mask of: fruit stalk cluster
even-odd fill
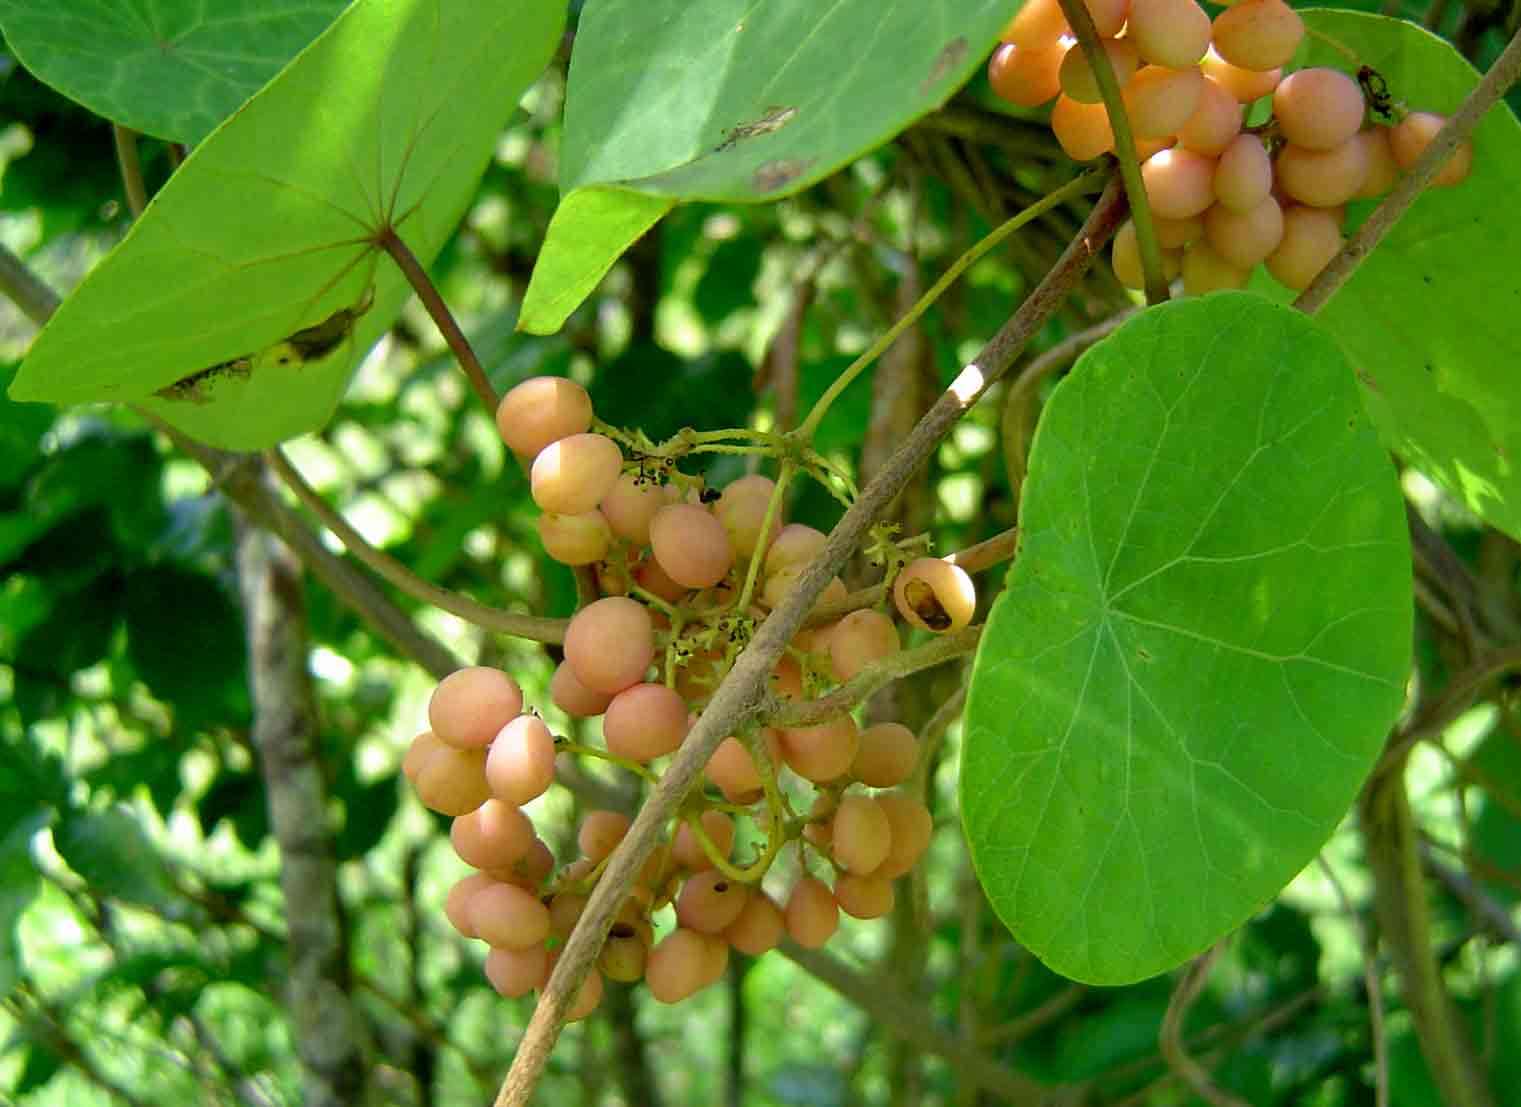
[[[1260,263],[1281,285],[1304,290],[1343,246],[1349,203],[1382,197],[1419,159],[1445,118],[1394,102],[1379,74],[1365,66],[1288,68],[1307,34],[1302,18],[1282,0],[1240,0],[1211,19],[1194,0],[1083,0],[1115,78],[1136,145],[1146,199],[1155,223],[1165,278],[1181,278],[1185,294],[1244,287]],[[1089,161],[1115,150],[1113,127],[1088,56],[1075,40],[1057,0],[1029,0],[1011,21],[989,63],[989,81],[997,95],[1024,108],[1052,103],[1049,123],[1064,151],[1076,161]],[[1116,276],[1130,288],[1145,287],[1136,227],[1128,221],[1115,236],[1111,258]],[[1465,141],[1432,180],[1438,188],[1457,185],[1468,175],[1474,154]]]
[[[453,818],[450,838],[459,857],[476,870],[452,888],[444,909],[457,931],[489,944],[486,973],[499,993],[514,997],[544,986],[559,951],[631,821],[620,811],[590,810],[579,825],[576,856],[557,860],[524,810],[554,785],[559,757],[599,758],[647,785],[656,781],[754,631],[824,547],[824,533],[784,519],[784,492],[802,451],[736,430],[748,452],[779,455],[777,480],[755,472],[714,490],[677,463],[717,437],[690,433],[660,447],[610,427],[599,433],[588,393],[567,379],[528,379],[503,397],[496,416],[501,437],[528,469],[540,538],[549,557],[587,572],[596,589],[570,621],[548,696],[561,716],[600,723],[601,741],[580,743],[552,733],[544,715],[528,708],[516,679],[484,666],[459,670],[440,683],[429,702],[429,729],[415,738],[402,767],[425,806]],[[592,973],[571,1006],[572,1018],[595,1010],[607,981],[645,982],[657,1000],[676,1003],[719,979],[731,950],[760,956],[786,935],[813,949],[835,934],[841,913],[869,920],[892,910],[895,880],[909,872],[929,847],[930,811],[905,785],[918,771],[922,752],[916,735],[896,722],[861,727],[845,706],[813,726],[765,726],[724,739],[707,763],[704,787],[688,798],[623,904]],[[882,535],[878,552],[894,573],[891,608],[866,607],[809,621],[771,674],[771,690],[779,702],[813,701],[902,649],[899,621],[934,635],[968,626],[976,595],[967,573],[943,559],[916,557]],[[819,603],[840,609],[848,593],[836,577]],[[775,863],[789,845],[797,857],[785,875]]]

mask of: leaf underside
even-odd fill
[[[471,198],[503,124],[558,42],[565,6],[552,0],[518,0],[481,6],[467,0],[357,0],[328,30],[185,161],[117,249],[94,269],[39,335],[9,391],[13,399],[69,404],[103,400],[136,403],[205,442],[236,449],[263,448],[326,423],[361,357],[390,326],[410,291],[399,270],[381,255],[374,239],[390,226],[426,265],[452,233]]]
[[[946,100],[983,61],[1012,11],[1002,0],[842,0],[824,7],[806,0],[704,0],[603,0],[582,12],[568,81],[561,183],[564,199],[552,222],[526,296],[521,327],[538,333],[556,330],[622,253],[678,201],[699,199],[746,203],[776,199],[804,188],[885,141]]]

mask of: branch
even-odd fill
[[[1503,940],[1521,950],[1521,931],[1510,911],[1485,892],[1470,874],[1443,864],[1426,844],[1422,842],[1420,855],[1422,867],[1433,876],[1481,922]]]
[[[970,574],[978,573],[1013,557],[1017,548],[1018,528],[1009,529],[962,550],[945,555],[942,559],[961,568]],[[826,604],[818,604],[805,620],[805,626],[814,627],[829,623],[855,611],[876,606],[884,601],[888,592],[888,582],[884,581],[849,592],[843,599]]]
[[[966,411],[1008,369],[1024,346],[1062,305],[1127,210],[1121,190],[1112,180],[1097,202],[1079,237],[1068,247],[1060,261],[922,419],[882,471],[864,490],[830,534],[822,552],[760,627],[719,688],[610,859],[560,957],[530,1021],[496,1103],[497,1107],[525,1107],[545,1067],[568,1009],[634,879],[719,743],[755,718],[766,702],[768,676],[821,592],[865,536],[868,529]]]
[[[805,949],[786,939],[777,947],[779,952],[853,1004],[890,1033],[927,1052],[944,1058],[959,1076],[973,1082],[993,1094],[1022,1107],[1077,1103],[1085,1092],[1082,1085],[1044,1086],[998,1063],[967,1042],[940,1028],[931,1018],[925,1005],[898,994],[895,987],[879,976],[865,977],[826,953]]]
[[[1521,76],[1521,31],[1518,31],[1487,73],[1437,134],[1419,160],[1357,230],[1338,253],[1294,302],[1294,307],[1313,315],[1336,294],[1356,269],[1400,219],[1461,142],[1473,132],[1480,120]]]
[[[280,449],[276,447],[264,452],[267,463],[283,482],[344,545],[346,549],[378,575],[409,596],[455,615],[478,627],[545,643],[562,644],[568,620],[528,616],[484,605],[462,594],[436,586],[414,573],[400,562],[373,546],[309,485]]]
[[[1202,990],[1213,965],[1226,946],[1222,941],[1189,964],[1173,993],[1162,1022],[1159,1038],[1161,1051],[1170,1069],[1188,1085],[1193,1092],[1217,1107],[1252,1107],[1248,1103],[1218,1088],[1211,1079],[1209,1074],[1190,1054],[1182,1039],[1182,1028],[1187,1012]]]
[[[411,284],[459,363],[473,389],[491,417],[495,416],[499,399],[472,347],[422,265],[393,227],[387,226],[375,239],[376,244],[386,251]]]
[[[1411,749],[1420,741],[1439,736],[1447,726],[1469,709],[1473,700],[1490,681],[1521,668],[1521,646],[1512,646],[1494,652],[1478,659],[1468,668],[1454,675],[1444,687],[1441,696],[1424,708],[1398,731],[1394,739],[1386,748],[1370,777],[1370,781],[1377,781],[1386,773],[1403,769],[1405,759]]]
[[[338,1107],[363,1101],[367,1081],[360,1019],[353,1003],[346,920],[338,889],[335,841],[329,813],[329,797],[319,747],[320,728],[315,691],[308,667],[307,621],[298,560],[266,532],[239,521],[236,538],[236,557],[247,625],[250,686],[255,710],[253,733],[265,786],[270,825],[281,854],[280,879],[287,921],[289,977],[286,1000],[303,1072],[304,1101],[314,1107]]]
[[[1012,558],[1016,552],[1018,541],[1018,527],[1012,527],[1000,533],[955,553],[948,555],[943,559],[970,574],[979,572]]]
[[[113,138],[128,207],[134,219],[140,218],[147,205],[147,198],[138,146],[138,133],[119,124],[112,124]]]
[[[56,293],[44,282],[16,255],[0,243],[0,290],[34,323],[39,327],[43,326],[58,307],[60,300]]]
[[[810,726],[839,716],[869,698],[883,687],[910,674],[940,665],[975,650],[984,628],[979,624],[936,638],[921,646],[893,654],[870,664],[854,677],[828,694],[816,700],[784,704],[767,720],[770,725],[786,727]]]
[[[202,444],[146,412],[138,411],[186,453],[201,463],[211,474],[217,487],[258,525],[278,536],[337,598],[357,614],[402,656],[409,658],[439,679],[460,667],[460,663],[447,648],[420,628],[363,574],[329,551],[294,511],[267,485],[264,466],[257,458],[218,450]]]

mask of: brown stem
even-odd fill
[[[1225,947],[1223,940],[1192,962],[1184,972],[1172,995],[1161,1026],[1159,1041],[1162,1054],[1171,1070],[1199,1096],[1217,1107],[1252,1107],[1244,1101],[1218,1088],[1211,1079],[1209,1074],[1189,1052],[1182,1038],[1183,1023],[1188,1011],[1202,990],[1211,969]]]
[[[1399,977],[1420,1046],[1443,1102],[1451,1107],[1494,1107],[1495,1102],[1458,1014],[1447,992],[1432,945],[1429,910],[1421,875],[1415,827],[1407,796],[1402,762],[1398,771],[1390,771],[1369,781],[1358,801],[1365,853],[1374,881],[1373,897],[1381,932]]]
[[[1492,897],[1467,873],[1443,864],[1428,846],[1422,843],[1420,853],[1423,868],[1430,873],[1481,922],[1498,937],[1521,950],[1521,931],[1508,909]]]
[[[1007,1022],[987,1029],[979,1037],[980,1044],[987,1046],[1013,1044],[1029,1036],[1038,1030],[1064,1016],[1083,1001],[1090,993],[1089,986],[1073,983],[1054,993],[1039,1005]]]
[[[478,627],[544,643],[563,644],[567,620],[528,616],[484,605],[459,593],[433,585],[387,554],[373,546],[309,485],[277,446],[265,453],[266,462],[281,480],[357,558],[378,575],[409,596],[455,615]]]
[[[387,226],[375,237],[375,243],[387,252],[408,280],[455,356],[475,392],[490,416],[494,417],[500,400],[469,342],[421,263],[392,227]]]
[[[330,591],[369,625],[402,656],[409,658],[440,680],[461,665],[448,649],[421,629],[366,576],[329,551],[317,536],[267,484],[264,465],[255,457],[224,452],[198,442],[140,409],[137,413],[149,421],[207,469],[219,489],[261,527],[279,536]]]
[[[1390,771],[1403,771],[1404,761],[1413,747],[1421,741],[1440,735],[1450,723],[1467,711],[1475,697],[1492,681],[1508,673],[1521,669],[1521,646],[1513,646],[1492,653],[1476,660],[1473,665],[1452,677],[1444,688],[1440,697],[1428,705],[1401,729],[1382,755],[1371,776],[1375,780]]]
[[[1112,180],[1100,197],[1082,231],[1048,275],[924,417],[877,478],[867,485],[828,537],[823,551],[760,627],[719,688],[610,859],[537,1004],[496,1103],[497,1107],[525,1107],[548,1061],[568,1009],[636,875],[664,833],[677,808],[724,737],[737,732],[764,707],[769,674],[817,598],[878,517],[966,411],[1006,371],[1030,339],[1061,306],[1125,214],[1123,191]]]
[[[45,324],[59,305],[60,300],[56,293],[31,270],[21,259],[0,243],[0,293],[4,293],[38,328]]]
[[[1472,133],[1481,119],[1521,76],[1521,32],[1519,30],[1479,83],[1439,131],[1416,164],[1401,178],[1394,189],[1370,215],[1339,252],[1294,302],[1295,307],[1312,314],[1324,306],[1346,282],[1361,263],[1406,212],[1460,143]]]
[[[971,574],[979,572],[1012,558],[1017,548],[1018,540],[1018,527],[1012,527],[1000,533],[955,553],[945,556],[945,560]]]
[[[1121,93],[1120,86],[1106,52],[1103,48],[1085,0],[1057,0],[1097,82],[1113,135],[1115,151],[1131,208],[1131,220],[1135,228],[1148,306],[1163,303],[1169,299],[1169,287],[1163,271],[1161,250],[1143,182],[1133,134]]]
[[[891,655],[869,665],[846,683],[819,699],[785,704],[768,717],[768,724],[787,727],[810,726],[835,718],[855,707],[892,682],[973,652],[977,647],[983,629],[980,624],[936,638],[923,645]]]
[[[265,787],[271,828],[281,854],[280,878],[288,933],[287,1007],[303,1070],[304,1102],[315,1107],[342,1107],[364,1101],[367,1083],[361,1019],[353,1003],[345,914],[338,889],[336,852],[326,779],[319,749],[320,728],[314,685],[308,669],[307,623],[299,560],[270,534],[241,520],[237,528],[236,555],[247,628],[250,683],[255,712],[253,734]]]
[[[124,190],[129,209],[134,218],[140,218],[148,204],[138,145],[138,133],[119,124],[112,124],[113,139],[123,183]]]

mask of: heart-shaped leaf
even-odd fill
[[[202,0],[65,0],[46,4],[33,0],[0,0],[0,25],[9,48],[37,78],[108,119],[160,138],[195,145],[265,84],[339,14],[349,0],[218,0],[213,6]]]
[[[69,403],[103,400],[136,402],[200,439],[229,448],[256,449],[319,427],[330,417],[360,357],[389,326],[410,291],[398,269],[378,253],[377,236],[393,230],[425,264],[439,250],[467,206],[504,122],[559,40],[564,0],[512,0],[484,5],[465,0],[358,0],[305,52],[190,156],[120,246],[92,271],[38,336],[11,388],[13,398]]]
[[[982,62],[1016,6],[1000,0],[841,0],[822,6],[807,0],[703,0],[602,0],[583,10],[569,73],[561,180],[564,199],[553,219],[525,299],[521,327],[541,334],[557,329],[624,251],[680,199],[763,202],[796,192],[885,141],[948,98]]]
[[[1053,395],[1037,431],[1021,508],[1021,548],[979,648],[969,698],[961,779],[962,809],[974,863],[992,906],[1020,941],[1061,974],[1097,984],[1125,984],[1175,967],[1251,917],[1309,861],[1345,814],[1402,702],[1412,623],[1408,537],[1395,472],[1363,413],[1351,370],[1335,344],[1305,315],[1246,293],[1228,293],[1152,307],[1087,353]]]

